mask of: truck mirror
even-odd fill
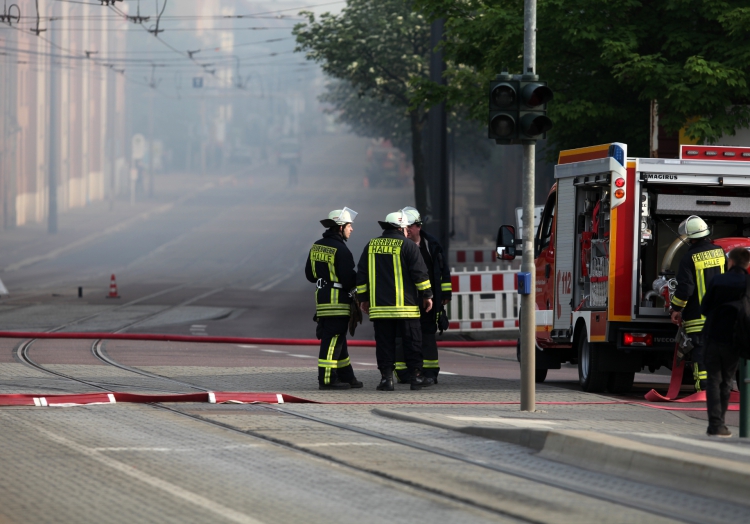
[[[498,257],[502,260],[511,261],[515,259],[516,255],[516,248],[515,227],[510,225],[502,225],[498,231],[496,245]]]

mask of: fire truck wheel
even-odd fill
[[[630,392],[633,385],[635,373],[633,372],[614,372],[610,374],[607,386],[608,392],[615,394],[626,394]]]
[[[547,374],[548,370],[546,369],[536,369],[535,372],[535,382],[538,383],[542,383],[545,381]]]
[[[598,367],[598,362],[600,357],[597,347],[589,343],[585,330],[578,335],[578,364],[579,382],[582,388],[586,392],[603,392],[607,385],[608,377],[609,373],[594,370]]]

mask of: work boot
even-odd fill
[[[707,431],[707,435],[713,437],[728,438],[732,437],[731,431],[724,425],[716,428],[709,427]]]
[[[397,370],[395,373],[396,375],[396,379],[398,384],[406,384],[410,383],[410,375],[405,371],[400,372],[400,374]]]
[[[394,386],[393,371],[395,371],[391,368],[380,371],[382,377],[380,383],[375,389],[381,391],[394,391]]]
[[[421,370],[415,370],[412,374],[411,379],[411,383],[410,390],[420,390],[424,387],[429,387],[435,383],[433,378],[426,377],[422,374]]]
[[[350,387],[353,388],[362,388],[363,386],[363,382],[359,381],[355,378],[352,378],[349,382]]]
[[[326,384],[320,384],[319,387],[320,390],[345,390],[350,389],[351,385],[349,383],[337,381],[332,383]]]

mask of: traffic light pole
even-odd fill
[[[534,232],[535,144],[535,140],[523,140],[523,192],[522,271],[530,275],[530,294],[521,296],[521,331],[520,335],[521,347],[521,411],[535,412],[535,292],[536,286],[534,258]],[[536,75],[536,0],[524,0],[524,75]]]

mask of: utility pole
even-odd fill
[[[149,93],[149,128],[148,151],[149,156],[148,167],[148,196],[153,198],[154,188],[154,158],[154,105],[155,91],[153,88]]]
[[[445,101],[430,108],[428,119],[428,142],[427,175],[428,191],[431,209],[427,210],[418,210],[424,214],[429,213],[430,219],[428,225],[430,232],[437,237],[445,253],[448,253],[450,236],[450,191],[448,167],[447,126],[447,118]],[[445,66],[442,49],[436,49],[442,41],[444,30],[444,19],[436,19],[431,26],[430,50],[430,79],[433,83],[444,85],[445,81],[443,74],[445,70]]]
[[[535,296],[534,231],[535,175],[535,140],[523,140],[523,220],[522,243],[522,264],[521,271],[529,274],[531,294],[521,295],[521,410],[533,412],[535,407]],[[524,0],[524,62],[523,76],[532,76],[536,74],[536,0]]]
[[[54,62],[54,46],[51,45],[49,84],[49,116],[48,135],[49,139],[48,152],[48,233],[52,234],[56,234],[58,230],[57,211],[57,146],[58,134],[57,111],[57,81],[56,68]],[[50,35],[51,42],[55,39],[53,31]]]

